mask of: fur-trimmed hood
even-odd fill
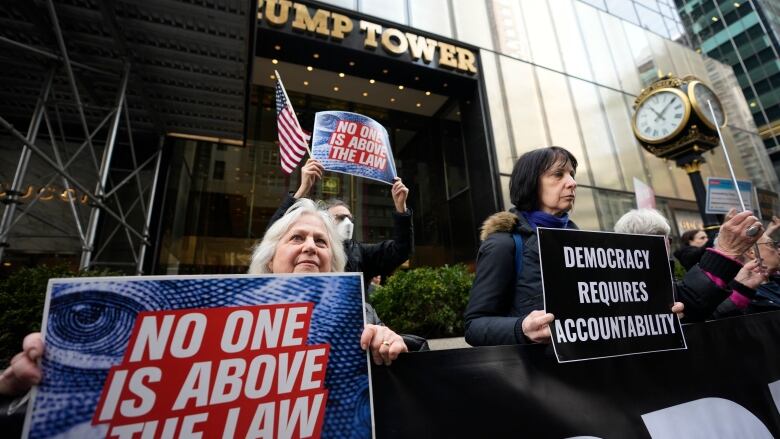
[[[512,232],[520,222],[520,220],[517,215],[512,212],[506,211],[502,212],[499,212],[491,216],[484,221],[480,230],[480,240],[483,241],[491,234],[499,232]]]

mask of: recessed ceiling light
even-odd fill
[[[313,71],[313,67],[312,66],[308,66],[306,67],[307,71],[311,71],[309,72]]]
[[[270,79],[273,80],[277,79],[276,78],[275,75],[270,75]]]
[[[362,95],[363,96],[365,97],[369,95],[368,94],[367,92],[363,92]]]
[[[443,87],[447,88],[446,87],[449,85],[447,83],[443,83]]]
[[[355,62],[353,61],[349,61],[349,66],[354,66],[355,64]]]
[[[430,96],[431,94],[431,92],[430,91],[426,91],[425,94],[426,96]]]
[[[335,92],[339,91],[339,87],[338,86],[334,86],[333,89],[333,91],[337,91]]]
[[[399,90],[403,90],[404,88],[404,86],[403,85],[399,85],[398,88]]]
[[[416,107],[418,107],[418,108],[422,106],[422,104],[418,102],[417,104],[416,102]]]
[[[274,49],[278,51],[281,50],[281,46],[277,45],[276,46],[275,44]]]
[[[370,84],[374,84],[375,82],[375,80],[374,79],[370,79],[369,82]]]
[[[750,102],[750,107],[755,107],[757,105],[755,101]]]
[[[719,20],[719,18],[715,16],[714,16],[710,19],[714,22],[720,21]]]
[[[388,69],[384,69],[382,70],[383,74],[387,74],[388,73]]]
[[[278,60],[276,59],[272,59],[272,64],[278,64]]]
[[[740,3],[736,2],[734,2],[734,7],[738,8],[739,6],[740,8]]]
[[[415,76],[414,79],[416,81],[420,80],[419,79],[419,76]]]
[[[310,85],[309,84],[309,82],[307,81],[303,81],[303,85],[306,86]]]
[[[390,102],[394,102],[397,100],[394,98],[390,98]]]
[[[337,75],[341,78],[344,78],[345,76],[345,74],[344,73],[340,73]]]
[[[317,59],[319,58],[319,54],[318,53],[314,53],[312,56],[313,56],[313,58]]]

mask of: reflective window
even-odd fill
[[[642,87],[636,68],[632,60],[632,54],[631,49],[624,36],[623,27],[624,22],[615,17],[605,13],[600,13],[601,18],[606,34],[612,36],[608,41],[610,48],[619,76],[619,82],[623,91],[633,94],[639,94]]]
[[[625,181],[626,190],[633,191],[633,182],[632,177],[636,176],[644,181],[648,181],[643,165],[642,157],[632,131],[629,115],[629,111],[624,100],[623,94],[606,88],[599,88],[605,108],[611,133],[618,153],[618,157]]]
[[[652,11],[643,6],[639,5],[635,7],[640,19],[641,26],[665,37],[669,38],[669,33],[664,22],[663,18],[660,13]]]
[[[579,124],[569,94],[568,80],[566,76],[545,69],[537,68],[537,74],[551,140],[551,144],[566,147],[578,160],[577,181],[582,184],[589,185],[591,183],[588,171],[589,166],[587,158],[583,150],[579,132]]]
[[[524,152],[540,147],[547,146],[549,142],[545,130],[545,123],[543,119],[543,111],[539,99],[536,82],[533,71],[533,66],[507,57],[499,57],[504,81],[506,99],[509,104],[508,109],[514,142],[518,156]]]
[[[452,3],[456,29],[457,39],[466,43],[493,50],[494,46],[491,36],[492,23],[488,19],[488,12],[486,2],[466,0],[457,0]]]
[[[439,35],[447,37],[452,37],[452,31],[450,23],[450,13],[447,0],[431,0],[419,1],[409,1],[410,24],[413,28],[424,30]]]
[[[635,24],[639,24],[639,22],[635,11],[633,2],[625,0],[606,0],[607,6],[607,10],[611,13],[630,22]]]
[[[572,79],[571,81],[572,91],[589,160],[592,167],[592,173],[596,186],[614,189],[623,189],[619,164],[616,159],[610,134],[596,85],[588,82]]]
[[[482,69],[481,73],[483,77],[487,96],[487,101],[489,109],[493,140],[495,146],[498,169],[500,173],[510,173],[515,160],[517,157],[512,147],[511,138],[512,134],[508,127],[509,115],[504,106],[504,99],[496,59],[500,56],[491,52],[481,51],[481,65]]]
[[[405,6],[405,0],[360,0],[359,4],[362,13],[375,16],[396,23],[407,24]]]
[[[531,45],[532,57],[533,62],[539,65],[554,69],[560,71],[564,70],[560,57],[553,26],[548,7],[548,2],[533,0],[522,0],[521,5]]]
[[[494,30],[498,47],[501,53],[512,57],[529,61],[531,60],[531,52],[527,30],[523,18],[523,14],[520,6],[520,2],[512,0],[492,0],[493,22]]]
[[[598,10],[576,1],[575,6],[580,22],[581,29],[584,35],[585,45],[594,73],[596,82],[617,89],[621,87],[618,81],[606,37],[603,31]]]
[[[565,71],[570,75],[589,80],[593,80],[590,68],[590,61],[587,55],[587,51],[584,47],[579,25],[572,0],[561,0],[555,3],[555,13],[553,16],[558,41],[560,45],[563,60],[565,67]]]

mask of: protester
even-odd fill
[[[334,219],[336,226],[344,240],[344,247],[347,257],[347,261],[344,271],[349,272],[363,272],[364,287],[368,289],[371,278],[377,275],[386,275],[391,273],[410,257],[414,247],[412,217],[412,211],[406,207],[406,202],[409,191],[400,178],[396,178],[391,190],[391,193],[395,208],[393,215],[393,239],[374,244],[360,243],[351,238],[354,220],[347,204],[339,200],[331,200],[328,204],[328,211]],[[297,199],[307,196],[314,185],[322,176],[324,169],[321,163],[314,159],[309,159],[301,171],[301,182],[296,192],[286,197],[269,222],[269,226],[279,219]]]
[[[780,304],[777,300],[780,289],[777,283],[773,280],[780,269],[780,253],[778,249],[779,243],[770,237],[774,229],[771,225],[767,230],[758,240],[757,245],[759,249],[760,259],[753,248],[748,249],[744,255],[749,264],[760,266],[762,276],[759,282],[749,288],[735,288],[728,300],[721,303],[714,312],[714,318],[720,318],[741,315],[749,313],[767,311],[780,309]]]
[[[712,243],[709,239],[705,231],[700,229],[685,231],[681,237],[682,247],[674,252],[674,255],[686,271],[698,263],[707,248],[712,247]]]
[[[283,217],[269,228],[260,244],[254,249],[249,274],[272,273],[310,273],[343,272],[346,258],[330,216],[327,212],[318,209],[313,201],[305,199],[296,202]],[[22,352],[13,357],[10,365],[0,376],[0,396],[9,396],[22,395],[42,379],[41,370],[37,363],[44,351],[44,345],[40,333],[33,333],[24,338]],[[390,365],[400,353],[408,351],[406,339],[382,324],[372,307],[367,305],[367,322],[360,339],[361,348],[370,351],[373,361],[378,365]]]
[[[510,180],[510,200],[515,207],[508,212],[497,213],[484,222],[481,233],[482,244],[478,253],[475,278],[465,313],[465,338],[470,345],[492,345],[540,342],[549,342],[551,334],[549,326],[554,319],[553,315],[542,310],[542,285],[536,227],[543,227],[577,229],[576,225],[569,220],[568,213],[574,203],[577,183],[574,178],[578,161],[569,151],[560,147],[546,147],[525,153],[515,163]],[[522,271],[516,274],[514,233],[520,234],[522,241]],[[673,312],[681,312],[682,305],[676,303]]]
[[[675,282],[676,298],[683,303],[685,309],[684,322],[692,322],[721,317],[723,313],[715,312],[739,296],[740,292],[753,291],[765,278],[759,271],[758,261],[743,264],[738,260],[760,236],[749,237],[746,230],[755,225],[761,228],[761,223],[748,211],[737,214],[735,209],[726,215],[726,220],[720,229],[715,248],[704,249],[700,261],[691,267],[681,281]],[[634,209],[624,215],[615,223],[614,232],[664,236],[668,238],[671,229],[666,218],[655,209]]]

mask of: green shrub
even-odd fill
[[[397,273],[388,278],[386,285],[377,288],[369,299],[384,323],[398,333],[414,334],[427,338],[433,338],[463,336],[464,332],[463,314],[468,301],[469,292],[475,276],[467,270],[465,265],[460,264],[453,266],[445,266],[437,268],[424,267]]]
[[[54,278],[110,276],[119,274],[107,270],[74,272],[65,266],[49,267],[45,265],[33,268],[23,268],[12,274],[6,279],[0,280],[0,371],[7,365],[11,357],[20,351],[23,337],[29,333],[40,330],[48,280]]]

